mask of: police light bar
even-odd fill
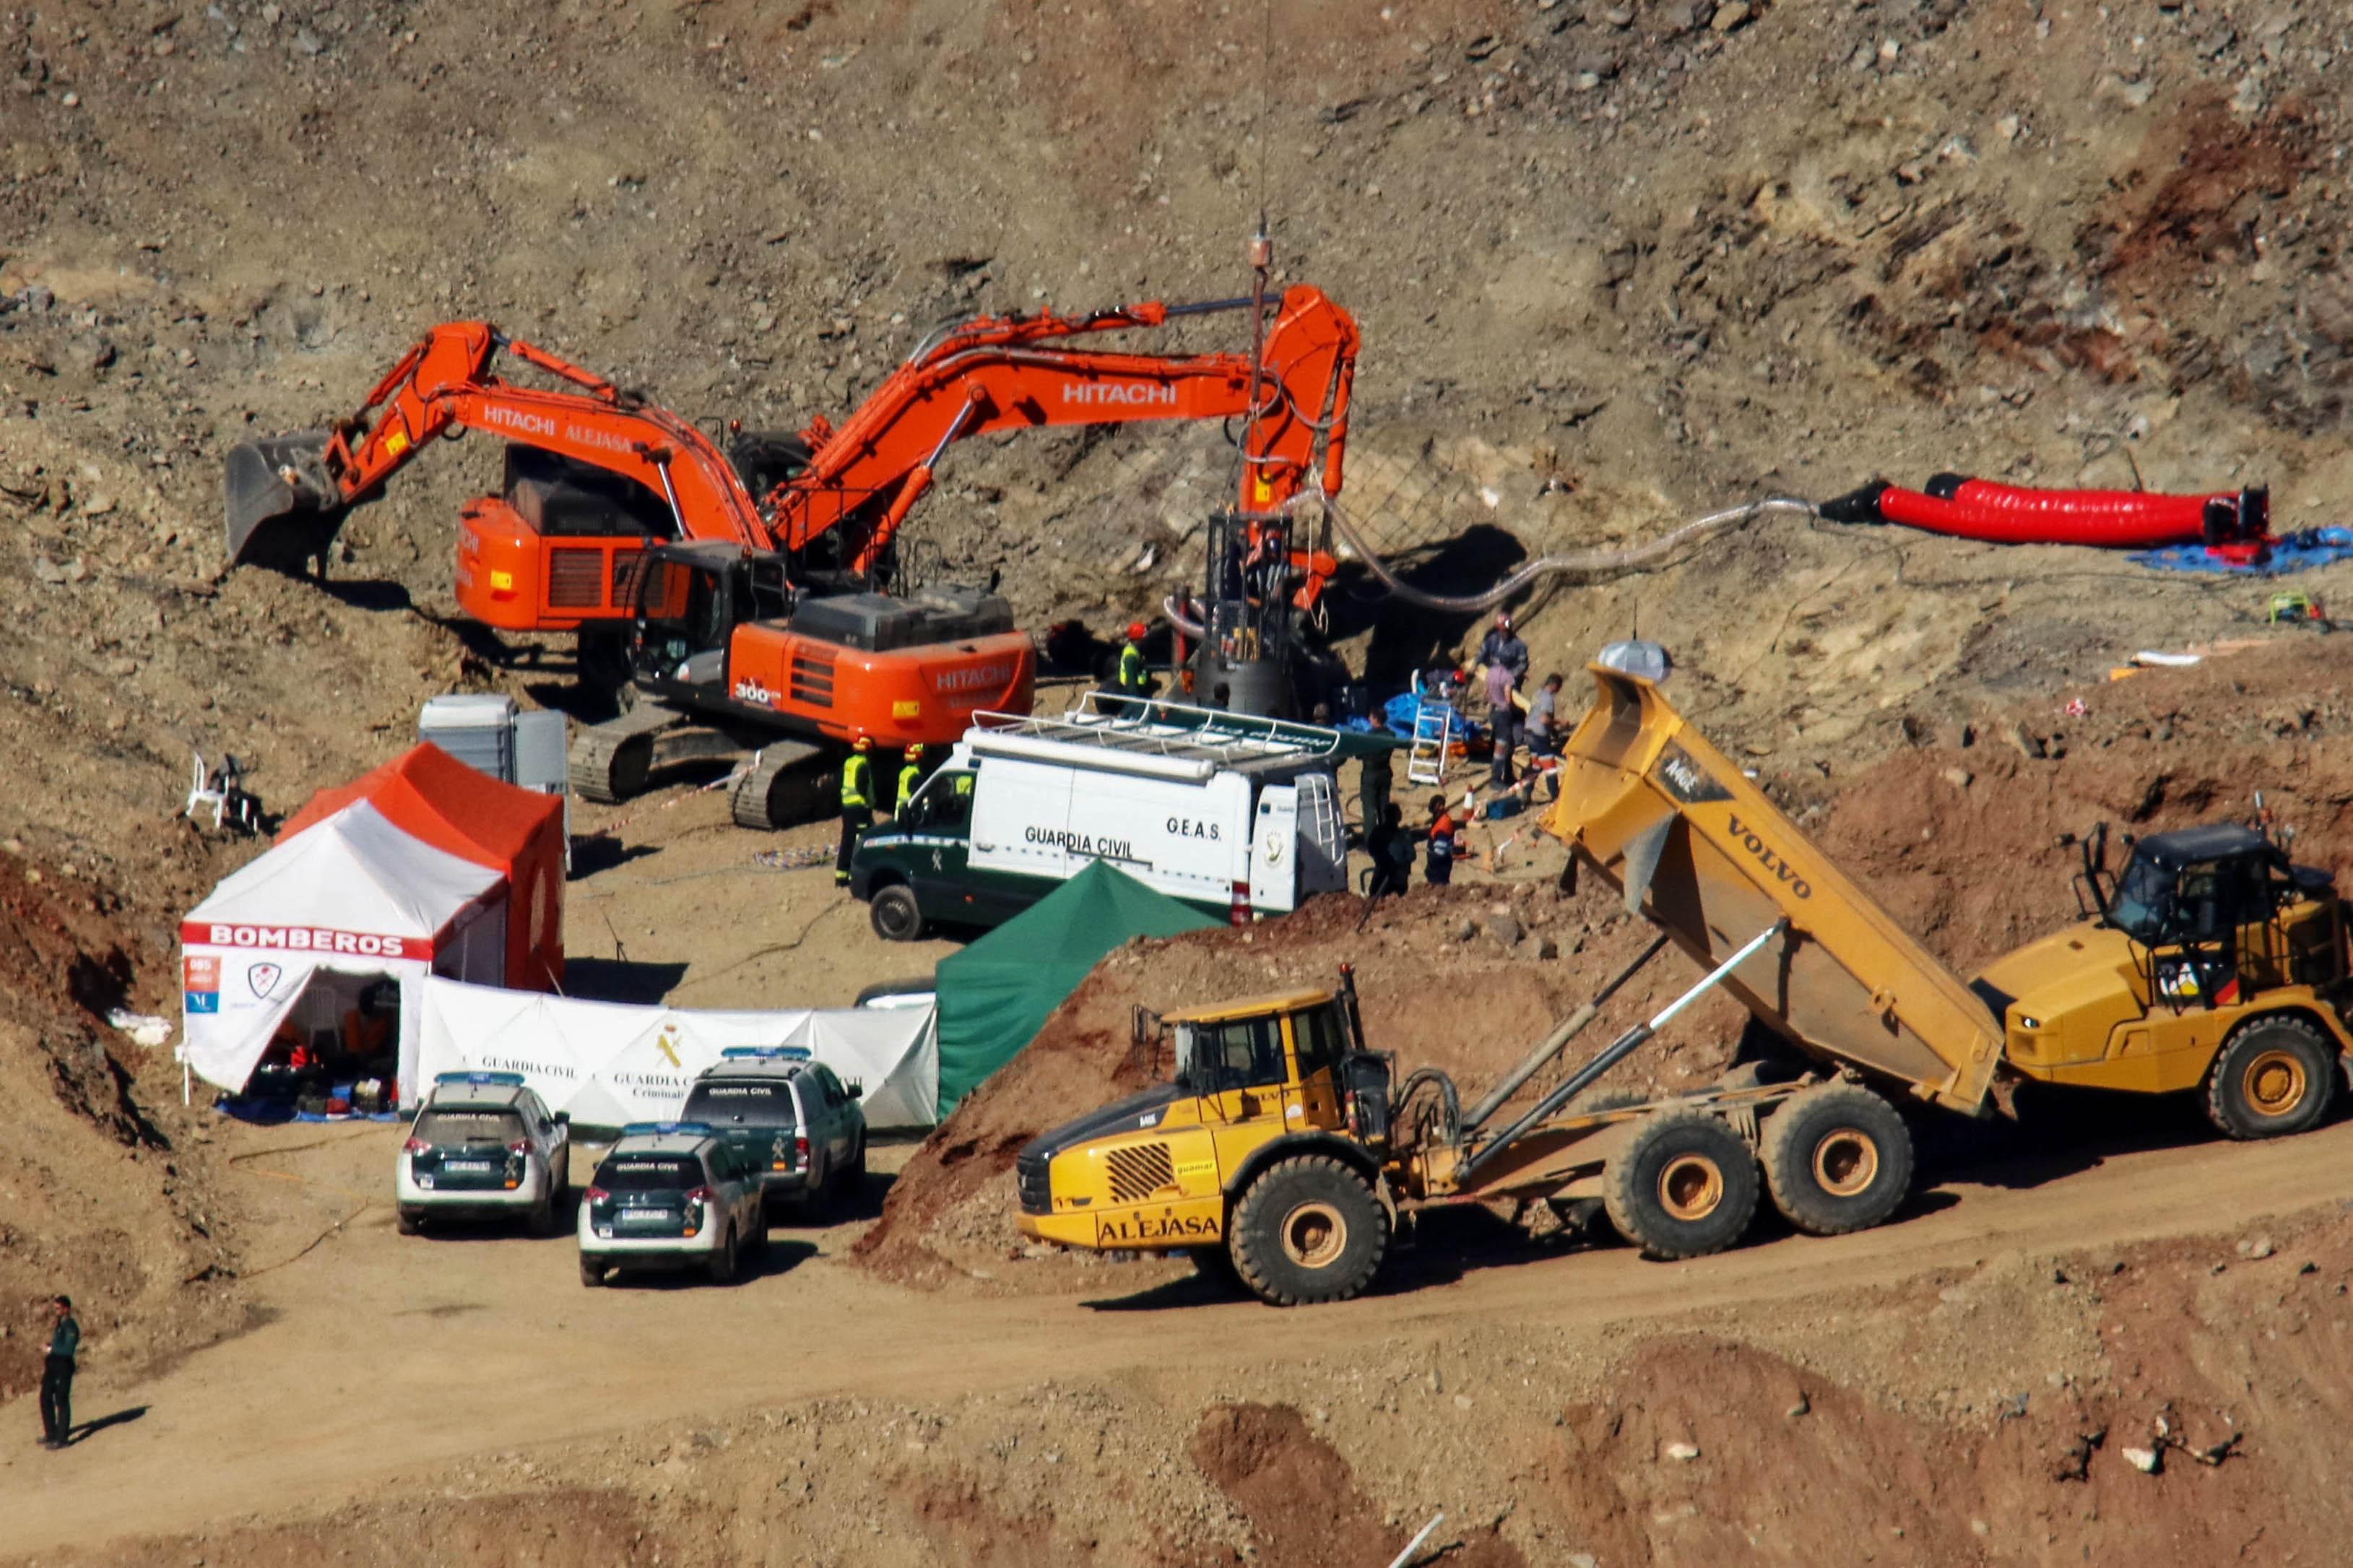
[[[806,1047],[787,1046],[750,1046],[724,1047],[721,1053],[723,1059],[757,1059],[806,1060],[810,1058],[810,1051]]]
[[[434,1085],[463,1084],[478,1086],[525,1087],[527,1079],[523,1074],[513,1072],[477,1070],[439,1072],[434,1079]]]
[[[713,1131],[709,1124],[697,1121],[648,1121],[625,1124],[622,1130],[623,1137],[669,1135],[712,1136]]]

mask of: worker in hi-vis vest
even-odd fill
[[[1147,662],[1141,646],[1148,633],[1146,625],[1140,621],[1130,624],[1126,629],[1126,639],[1119,654],[1113,688],[1119,696],[1140,699],[1151,696],[1152,683]]]
[[[904,810],[922,784],[925,776],[923,760],[925,750],[922,742],[912,742],[903,753],[903,764],[899,773],[892,808],[894,815]]]
[[[839,789],[841,825],[836,864],[836,885],[845,887],[849,885],[851,858],[861,836],[872,824],[874,802],[873,770],[871,756],[873,742],[870,737],[860,736],[843,766]]]

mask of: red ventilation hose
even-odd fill
[[[2191,543],[2234,552],[2259,551],[2267,539],[2268,496],[2261,488],[2195,497],[2128,491],[2037,489],[1945,474],[1932,479],[1924,491],[1876,483],[1825,505],[1822,515],[1835,521],[1890,522],[1962,538],[2013,544],[2046,543],[2137,549]]]

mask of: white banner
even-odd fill
[[[937,1047],[933,1008],[737,1012],[695,1011],[575,1000],[431,978],[424,983],[417,1084],[428,1087],[436,1073],[492,1069],[521,1073],[553,1110],[567,1111],[575,1123],[601,1127],[676,1118],[694,1077],[730,1047],[801,1045],[845,1081],[860,1084],[867,1123],[873,1129],[929,1128],[937,1119]]]

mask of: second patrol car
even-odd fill
[[[681,1121],[630,1124],[598,1165],[579,1205],[576,1231],[582,1284],[601,1287],[613,1268],[701,1267],[714,1284],[732,1280],[746,1250],[765,1247],[766,1233],[760,1173],[752,1161],[731,1148],[706,1124]]]
[[[553,1235],[564,1219],[569,1184],[570,1130],[565,1116],[551,1112],[521,1074],[475,1071],[438,1074],[396,1160],[396,1224],[401,1235],[416,1235],[428,1218],[527,1218],[535,1235]]]

